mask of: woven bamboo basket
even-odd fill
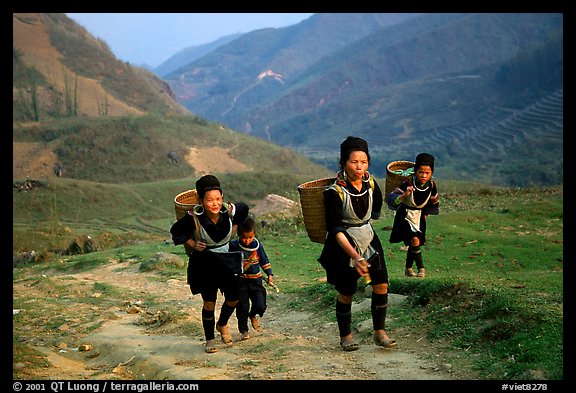
[[[411,161],[394,161],[387,165],[386,177],[385,190],[385,194],[388,195],[405,180],[409,176],[404,176],[393,172],[400,170],[405,170],[409,168],[414,167],[415,163]]]
[[[194,188],[193,190],[188,190],[178,194],[174,199],[176,218],[178,220],[184,216],[185,216],[187,212],[193,209],[194,205],[198,204],[199,200],[197,192]]]
[[[298,186],[298,188],[304,221],[309,239],[314,242],[322,244],[324,243],[326,235],[325,212],[324,206],[323,191],[333,184],[337,178],[327,178],[306,182]]]

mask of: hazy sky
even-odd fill
[[[173,55],[185,48],[208,43],[226,35],[238,33],[245,33],[262,28],[271,27],[282,27],[296,24],[312,15],[308,13],[67,13],[67,16],[86,28],[93,35],[105,41],[118,59],[137,65],[147,64],[156,67]]]

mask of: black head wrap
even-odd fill
[[[206,192],[212,190],[218,190],[222,191],[219,180],[215,176],[211,175],[205,175],[196,181],[196,190],[201,201],[204,197]]]
[[[351,152],[356,151],[362,151],[366,153],[368,158],[368,162],[370,162],[370,156],[368,147],[368,143],[363,139],[358,137],[349,136],[340,144],[340,164],[343,169],[349,157]]]
[[[434,163],[435,159],[433,155],[426,153],[421,153],[416,156],[415,167],[414,165],[414,170],[416,170],[421,166],[429,166],[431,169],[433,173],[434,170]]]

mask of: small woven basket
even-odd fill
[[[335,182],[336,178],[332,177],[306,182],[298,186],[298,188],[304,221],[309,239],[314,242],[322,244],[324,243],[326,235],[325,210],[324,206],[323,191],[325,190]]]
[[[193,209],[194,205],[198,204],[199,200],[197,192],[194,188],[193,190],[188,190],[181,193],[177,195],[174,199],[176,218],[178,220],[184,216],[185,216],[187,212]]]
[[[414,167],[415,163],[410,161],[394,161],[387,165],[385,191],[386,196],[388,195],[405,180],[409,176],[404,176],[393,172],[400,170],[405,170],[409,168]]]

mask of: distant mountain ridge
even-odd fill
[[[395,20],[384,23],[387,14],[318,14],[296,25],[281,29],[265,29],[250,33],[165,77],[181,103],[195,113],[228,126],[295,149],[329,167],[335,164],[338,143],[350,133],[359,134],[374,142],[374,170],[383,176],[390,161],[413,158],[421,149],[429,149],[438,156],[439,167],[446,166],[446,173],[458,177],[467,177],[473,165],[470,160],[487,160],[486,169],[475,176],[501,184],[523,185],[562,181],[561,168],[563,123],[563,14],[516,13],[472,14],[397,14]],[[499,130],[498,123],[522,113],[548,99],[559,103],[548,116],[550,124],[533,123],[525,128],[533,131],[524,138],[514,138],[518,145],[498,145],[488,150],[461,151],[462,146],[483,146],[461,142],[482,135],[493,135],[485,129]],[[533,176],[523,176],[533,162],[546,161]],[[350,31],[355,31],[355,37],[344,42],[339,40],[343,31],[350,36]],[[504,166],[517,168],[504,175],[500,169]],[[544,158],[551,155],[560,158],[555,162]],[[527,159],[526,150],[539,158]],[[540,146],[542,140],[552,140],[550,145]]]
[[[215,119],[227,111],[236,98],[260,80],[259,76],[264,72],[270,72],[283,78],[292,78],[323,57],[359,39],[384,27],[414,17],[418,14],[314,14],[313,16],[295,25],[282,28],[268,28],[246,33],[231,44],[225,45],[192,63],[164,76],[174,91],[179,101],[193,112]],[[267,92],[267,81],[272,80],[280,83],[278,78],[264,78],[264,83],[259,87]]]
[[[196,60],[213,51],[219,47],[228,43],[240,37],[243,33],[238,33],[221,37],[214,41],[203,45],[193,46],[180,51],[156,67],[151,69],[154,73],[160,77],[162,77]]]

